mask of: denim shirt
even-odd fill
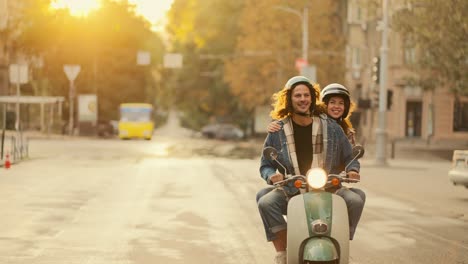
[[[342,168],[352,160],[352,146],[340,126],[332,119],[321,116],[321,118],[327,120],[327,133],[328,137],[327,146],[327,150],[323,169],[329,174],[339,174]],[[286,168],[287,172],[275,161],[263,157],[262,154],[261,161],[260,172],[261,176],[268,184],[272,184],[269,177],[275,174],[277,170],[284,175],[288,174],[295,175],[300,172],[295,172],[291,161],[289,157],[289,152],[285,133],[283,129],[284,120],[278,121],[282,127],[279,131],[269,133],[266,138],[263,147],[272,147],[278,150],[278,155],[277,160]],[[360,165],[357,160],[353,160],[347,168],[347,172],[352,171],[360,172]],[[292,195],[298,192],[298,189],[293,186],[293,183],[290,183],[289,187],[284,187],[288,194]]]

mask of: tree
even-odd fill
[[[398,11],[393,18],[395,28],[398,32],[402,33],[404,38],[412,39],[420,52],[416,66],[416,70],[421,76],[419,81],[423,87],[433,88],[437,86],[449,87],[456,94],[468,94],[468,87],[466,84],[468,80],[468,56],[468,46],[467,42],[468,30],[468,1],[462,0],[453,0],[449,1],[441,0],[428,0],[424,1],[414,0],[408,0],[408,8]]]
[[[101,2],[101,8],[91,13],[86,17],[72,17],[67,10],[53,10],[49,8],[50,0],[21,0],[23,4],[22,16],[17,20],[23,23],[18,23],[19,38],[15,43],[17,51],[30,56],[40,56],[44,61],[44,68],[34,77],[47,79],[48,85],[43,94],[68,97],[68,82],[63,71],[63,64],[80,64],[82,69],[76,81],[77,93],[97,93],[99,102],[99,119],[116,119],[118,115],[118,105],[123,102],[146,102],[153,103],[155,99],[155,81],[152,77],[151,70],[162,62],[162,55],[165,49],[161,36],[151,31],[149,22],[135,13],[134,6],[125,1],[119,1],[105,0]],[[136,55],[139,50],[145,50],[152,53],[152,66],[145,67],[136,65]]]
[[[226,61],[225,74],[225,79],[231,86],[232,93],[240,98],[243,105],[252,112],[256,105],[266,105],[270,100],[270,96],[281,88],[289,77],[299,74],[298,70],[294,68],[295,60],[301,57],[302,41],[301,19],[297,16],[278,7],[286,7],[285,2],[280,0],[247,0],[240,20],[240,32],[234,57]],[[317,66],[318,81],[322,83],[339,82],[344,79],[344,50],[345,46],[343,28],[343,3],[335,1],[317,1],[311,6],[308,1],[295,0],[286,2],[288,7],[302,12],[305,5],[309,5],[309,63]]]
[[[168,16],[169,21],[167,30],[169,33],[172,45],[172,50],[183,54],[184,60],[183,68],[179,70],[172,70],[168,82],[178,109],[184,112],[187,118],[183,120],[188,127],[197,128],[208,122],[208,119],[218,119],[218,121],[238,121],[239,107],[236,99],[231,94],[228,86],[223,79],[224,57],[232,55],[237,35],[238,27],[238,16],[243,6],[243,1],[203,0],[175,0]]]

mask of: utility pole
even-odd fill
[[[376,165],[387,165],[386,154],[387,137],[386,126],[387,97],[387,64],[388,42],[388,0],[382,0],[382,10],[383,14],[382,27],[382,42],[380,50],[380,54],[379,97],[378,120],[378,127],[376,130]]]
[[[308,65],[308,41],[309,43],[308,36],[308,8],[307,6],[303,8],[302,23],[302,31],[303,29],[302,38],[302,56],[303,58],[306,62]]]
[[[70,84],[69,93],[69,124],[68,122],[69,135],[71,136],[73,135],[74,121],[74,100],[76,91],[74,81],[79,73],[81,69],[81,65],[64,65],[63,68],[66,75],[68,79]]]
[[[285,6],[275,6],[272,8],[278,9],[295,14],[297,16],[301,19],[302,25],[302,59],[304,59],[308,64],[308,42],[309,44],[308,35],[308,8],[309,7],[305,6],[302,13],[299,11],[295,9]]]

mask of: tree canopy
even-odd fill
[[[301,56],[302,42],[301,17],[275,8],[279,6],[288,7],[301,11],[310,1],[302,0],[287,1],[275,0],[250,0],[234,1],[212,0],[175,0],[170,11],[168,27],[173,51],[184,54],[184,69],[171,72],[172,76],[171,82],[178,105],[182,106],[183,110],[190,113],[190,120],[199,118],[199,123],[204,123],[203,118],[216,117],[222,120],[233,120],[246,126],[256,106],[268,104],[272,94],[280,88],[288,78],[299,73],[295,66],[295,60]],[[317,66],[318,80],[323,83],[341,81],[344,77],[344,42],[343,25],[345,9],[342,1],[327,0],[314,3],[309,9],[309,63]]]
[[[223,71],[224,65],[223,58],[232,54],[238,32],[238,17],[243,6],[243,1],[203,0],[175,0],[168,16],[169,21],[167,29],[170,35],[171,51],[183,54],[184,68],[168,71],[166,75],[171,77],[168,82],[178,108],[188,114],[185,120],[188,126],[197,128],[206,123],[208,119],[221,119],[221,121],[229,121],[238,120],[238,100],[230,94],[229,87],[223,80]]]
[[[161,64],[165,48],[162,38],[157,34],[151,31],[150,23],[135,13],[135,7],[127,1],[119,1],[105,0],[101,2],[101,7],[84,17],[74,17],[65,9],[54,10],[50,8],[50,0],[22,0],[22,9],[17,18],[19,29],[19,35],[15,38],[13,54],[25,54],[43,59],[42,68],[37,68],[33,72],[38,94],[68,97],[68,82],[63,71],[63,64],[77,64],[81,66],[81,71],[76,80],[77,94],[90,93],[98,93],[99,119],[116,119],[118,115],[118,104],[131,101],[136,102],[154,102],[155,95],[155,81],[151,74],[151,66],[143,66],[137,65],[137,51],[147,51],[151,53],[151,62],[153,67]]]
[[[309,39],[308,46],[308,64],[317,66],[317,79],[318,83],[341,82],[344,78],[345,41],[343,24],[344,18],[343,13],[345,9],[341,1],[315,1],[312,7],[309,1],[299,0],[290,1],[272,0],[247,0],[240,21],[240,32],[237,43],[235,56],[226,61],[225,79],[230,83],[233,94],[240,97],[242,102],[249,110],[258,105],[264,105],[268,103],[272,94],[282,88],[287,79],[300,73],[294,66],[296,59],[301,58],[302,42],[302,17],[287,11],[286,9],[293,10],[302,14],[304,7],[308,7],[308,31]]]
[[[420,76],[420,81],[424,87],[432,88],[440,85],[449,87],[456,94],[463,94],[468,95],[468,87],[466,84],[468,80],[468,43],[467,39],[468,33],[468,1],[462,0],[428,0],[424,1],[416,0],[408,0],[408,8],[402,9],[397,12],[394,17],[394,21],[395,29],[403,34],[403,37],[412,39],[419,52],[416,68]]]

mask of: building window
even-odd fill
[[[405,47],[404,50],[404,63],[408,65],[413,64],[414,64],[416,60],[415,55],[415,48],[413,47]]]
[[[364,9],[361,7],[359,2],[355,1],[350,1],[348,7],[348,15],[347,13],[348,23],[351,24],[359,24],[363,22],[364,18]]]
[[[416,51],[414,42],[412,38],[411,37],[407,37],[404,41],[403,48],[404,56],[403,61],[404,59],[404,64],[409,65],[414,64],[416,61]]]
[[[453,131],[456,132],[464,131],[468,131],[468,101],[462,102],[458,100],[456,100],[454,104],[453,123]]]
[[[360,68],[361,66],[361,50],[358,48],[352,48],[352,67],[355,68]]]

